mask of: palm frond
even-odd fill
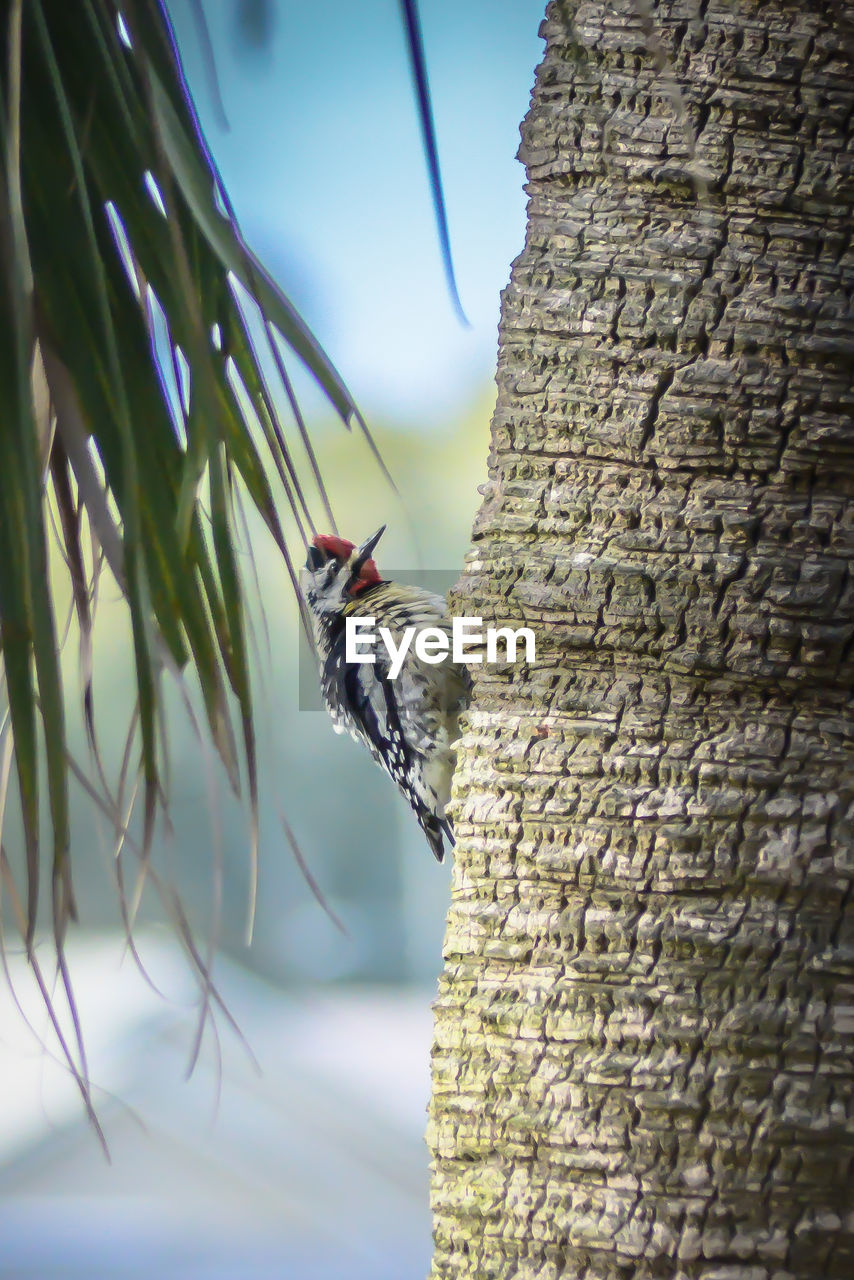
[[[23,937],[32,951],[45,858],[50,857],[53,928],[61,961],[63,932],[74,910],[70,862],[66,705],[48,560],[48,536],[52,518],[70,578],[80,640],[85,723],[97,766],[87,785],[113,823],[117,842],[135,848],[145,869],[157,818],[166,806],[163,673],[194,674],[207,731],[233,787],[248,793],[253,849],[257,836],[257,773],[244,592],[234,507],[243,494],[259,513],[294,584],[295,570],[278,510],[282,497],[299,537],[309,536],[317,515],[330,524],[331,509],[287,369],[294,359],[312,374],[345,425],[364,424],[342,380],[299,314],[248,249],[200,132],[164,8],[158,0],[4,0],[0,50],[0,641],[8,718],[0,742],[18,797],[24,840],[23,887],[15,892]],[[93,710],[91,638],[97,575],[104,566],[118,586],[130,617],[137,701],[119,781],[111,785],[99,756]],[[141,839],[128,837],[128,798],[137,769],[143,814]],[[8,898],[15,859],[0,849]],[[279,403],[291,405],[291,423],[279,419]]]
[[[432,194],[437,233],[448,292],[457,317],[463,327],[470,327],[460,299],[453,263],[447,215],[442,183],[432,106],[417,0],[400,0],[401,15],[403,21],[415,100],[421,130],[423,150]]]

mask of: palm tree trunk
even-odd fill
[[[850,1280],[854,1273],[854,917],[854,706],[854,336],[852,4],[564,0],[548,7],[545,52],[522,137],[530,194],[528,237],[503,300],[489,479],[455,608],[488,624],[534,627],[539,653],[531,668],[475,668],[476,688],[457,776],[457,861],[436,1021],[431,1117],[437,1277],[641,1280]]]

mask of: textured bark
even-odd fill
[[[850,1280],[854,1273],[854,907],[854,579],[854,254],[851,241],[854,4],[664,1],[645,10],[639,0],[552,4],[543,29],[548,44],[522,137],[530,196],[528,237],[503,300],[490,478],[455,607],[497,625],[532,625],[539,640],[536,666],[480,670],[457,776],[457,861],[436,1021],[430,1139],[434,1155],[435,1276],[717,1280]]]

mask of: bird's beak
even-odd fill
[[[365,541],[359,549],[359,559],[369,559],[386,529],[386,525],[382,525],[375,534]]]
[[[369,538],[359,547],[357,555],[351,567],[351,572],[357,576],[365,562],[370,559],[375,548],[379,542],[386,529],[386,525],[382,525],[376,533]]]

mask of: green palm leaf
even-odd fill
[[[11,758],[24,831],[23,885],[17,887],[10,850],[0,849],[2,880],[32,950],[42,868],[50,858],[54,931],[60,957],[65,926],[74,909],[69,856],[68,778],[69,762],[57,623],[48,570],[47,531],[52,517],[69,571],[84,660],[84,711],[91,744],[98,753],[91,699],[92,561],[88,540],[123,594],[130,621],[136,679],[135,741],[113,791],[96,754],[98,781],[86,787],[145,865],[165,791],[162,673],[194,673],[208,732],[235,791],[245,785],[256,835],[257,787],[246,614],[233,511],[242,491],[260,513],[294,582],[296,578],[276,506],[282,495],[300,536],[313,529],[315,508],[328,524],[331,511],[288,375],[288,359],[297,359],[314,377],[345,424],[361,419],[343,382],[304,322],[245,245],[197,125],[164,9],[158,1],[79,0],[5,0],[0,45],[0,448],[0,642],[7,709],[0,728],[0,763]],[[127,832],[127,794],[138,766],[144,818],[139,839]],[[290,428],[278,418],[276,402],[290,402],[295,417]]]

